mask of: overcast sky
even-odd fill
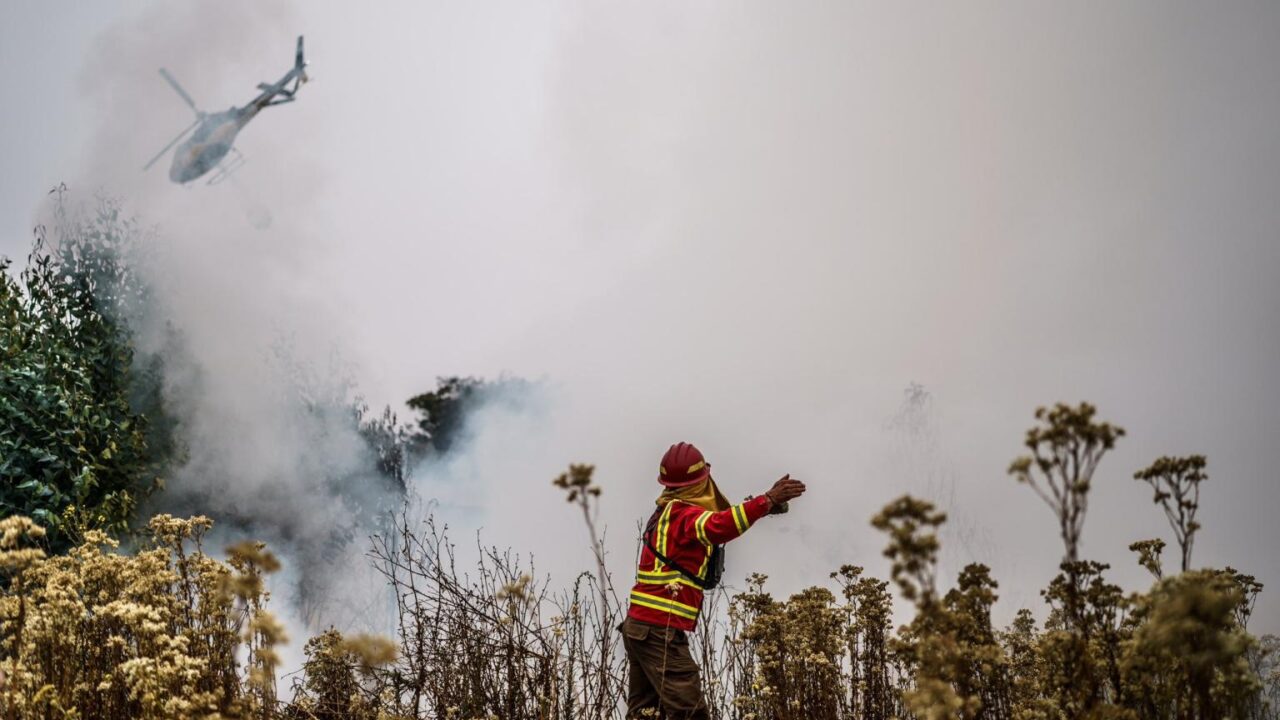
[[[1083,554],[1113,563],[1113,578],[1135,591],[1148,582],[1125,547],[1134,540],[1172,534],[1133,473],[1164,453],[1209,456],[1195,564],[1238,567],[1266,582],[1254,631],[1280,632],[1280,557],[1277,547],[1280,322],[1280,6],[1273,3],[493,3],[64,3],[21,0],[0,6],[0,253],[23,258],[46,191],[62,179],[78,194],[113,193],[160,231],[167,253],[165,298],[210,372],[238,367],[283,331],[315,354],[335,350],[354,365],[362,392],[375,404],[398,404],[448,373],[547,379],[553,401],[535,422],[486,426],[468,459],[425,488],[466,478],[490,540],[586,564],[581,528],[547,483],[570,460],[598,463],[618,574],[626,577],[632,521],[647,514],[657,460],[672,441],[702,445],[731,497],[760,491],[785,471],[809,480],[811,492],[788,517],[769,520],[730,551],[733,571],[762,570],[790,590],[848,561],[886,572],[869,516],[901,492],[929,493],[954,516],[944,567],[983,560],[1001,582],[1001,619],[1021,605],[1042,610],[1036,591],[1052,577],[1061,548],[1049,510],[1004,473],[1038,404],[1088,400],[1129,432],[1096,478]],[[241,104],[288,69],[299,33],[306,33],[312,79],[293,104],[264,111],[238,139],[247,162],[232,184],[180,187],[168,183],[167,158],[145,176],[138,168],[191,119],[154,70],[163,63],[208,110]],[[908,447],[889,426],[910,381],[932,392],[931,439]]]

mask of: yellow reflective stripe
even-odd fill
[[[657,538],[656,546],[660,553],[670,556],[667,547],[667,538],[670,521],[670,515],[673,503],[668,503],[660,517],[657,530]],[[661,570],[663,566],[662,561],[655,556],[653,569],[656,572]]]
[[[669,535],[670,519],[673,503],[668,503],[660,520],[659,527],[659,548],[662,554],[669,556],[668,539]]]
[[[678,571],[654,572],[649,572],[639,571],[636,577],[638,583],[647,584],[664,585],[675,582],[691,587],[702,589]]]
[[[705,461],[700,461],[690,466],[687,471],[687,474],[692,474],[697,471],[705,467]]]
[[[698,608],[668,599],[646,594],[633,590],[630,595],[630,601],[634,604],[644,607],[669,613],[691,620],[696,620],[700,612]]]
[[[745,510],[743,505],[736,505],[732,507],[733,517],[739,533],[740,534],[744,532],[749,528],[749,524]]]
[[[683,576],[677,571],[650,572],[640,571],[637,574],[637,580],[644,582],[661,583],[665,581],[676,579]]]
[[[696,534],[699,540],[706,548],[705,554],[701,565],[698,571],[698,575],[700,579],[705,579],[710,558],[713,550],[713,546],[706,534],[705,525],[714,514],[708,510],[702,514],[695,523]]]
[[[712,512],[706,510],[698,519],[695,523],[696,534],[700,542],[705,545],[711,545],[711,543],[706,535],[705,526],[707,522],[713,514]]]

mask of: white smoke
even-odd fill
[[[1062,554],[1047,509],[1004,474],[1037,404],[1088,399],[1131,433],[1103,464],[1085,533],[1087,555],[1111,562],[1127,588],[1147,582],[1124,547],[1167,530],[1131,474],[1159,454],[1207,452],[1217,494],[1206,491],[1198,563],[1235,564],[1267,581],[1280,567],[1266,552],[1276,491],[1266,447],[1277,417],[1275,290],[1280,212],[1265,193],[1276,184],[1278,109],[1267,84],[1276,11],[1161,19],[1133,7],[1103,21],[1081,9],[942,10],[928,15],[891,7],[644,4],[383,5],[354,8],[238,2],[162,5],[125,19],[93,48],[86,80],[94,132],[82,185],[112,187],[164,230],[159,292],[200,370],[175,374],[175,399],[195,420],[191,483],[219,468],[221,502],[263,505],[312,489],[316,474],[359,464],[341,437],[321,448],[284,403],[266,357],[282,332],[295,338],[293,356],[314,365],[338,347],[363,393],[381,406],[429,388],[437,375],[549,377],[546,402],[534,412],[477,414],[465,452],[441,466],[421,469],[414,486],[493,542],[535,552],[544,568],[574,570],[590,565],[585,532],[548,482],[572,460],[597,463],[614,573],[628,576],[634,522],[648,513],[657,458],[678,439],[698,443],[732,497],[760,492],[786,472],[810,481],[810,495],[730,548],[731,582],[759,569],[783,592],[817,581],[846,561],[884,576],[883,539],[866,524],[877,509],[906,490],[930,494],[952,514],[943,566],[986,561],[1001,584],[998,621],[1037,599]],[[199,102],[220,110],[287,69],[296,34],[307,33],[314,78],[295,102],[255,118],[237,144],[249,160],[236,186],[181,188],[135,169],[190,118],[154,70],[166,64]],[[885,427],[913,378],[933,393],[930,439],[906,441]],[[332,511],[302,502],[280,527],[322,529]],[[1273,630],[1280,605],[1263,593],[1255,623]],[[1207,22],[1221,32],[1182,32]]]

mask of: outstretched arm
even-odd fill
[[[789,501],[802,495],[806,489],[804,483],[793,479],[788,474],[778,481],[765,493],[725,510],[717,512],[706,511],[695,519],[696,537],[705,545],[724,544],[742,535],[760,518],[769,513],[773,507]]]

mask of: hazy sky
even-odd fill
[[[1083,555],[1108,561],[1128,590],[1148,582],[1125,547],[1134,540],[1172,534],[1133,473],[1163,453],[1208,455],[1196,564],[1238,566],[1266,583],[1254,630],[1280,632],[1280,558],[1277,543],[1280,322],[1280,6],[1273,3],[479,3],[59,3],[22,1],[1,7],[0,252],[23,257],[44,193],[60,179],[85,195],[104,188],[160,229],[167,253],[165,297],[209,371],[233,380],[283,331],[316,355],[335,350],[352,363],[371,402],[397,404],[447,374],[546,378],[553,402],[536,420],[485,424],[469,457],[421,481],[427,490],[463,483],[491,541],[525,547],[564,566],[588,562],[580,527],[547,483],[570,460],[598,463],[619,577],[627,576],[631,523],[646,514],[660,453],[681,438],[702,445],[731,497],[759,491],[788,470],[810,482],[811,495],[731,549],[732,570],[761,569],[790,590],[848,561],[886,572],[869,516],[902,491],[931,492],[954,515],[944,566],[986,561],[1001,582],[1001,618],[1037,599],[1062,551],[1049,511],[1004,473],[1038,404],[1088,399],[1130,432],[1098,472]],[[237,141],[248,161],[233,184],[178,187],[167,182],[167,159],[145,176],[137,169],[191,118],[154,70],[163,63],[207,109],[241,104],[288,69],[298,33],[305,33],[312,78],[295,103],[263,112]],[[932,391],[933,441],[909,445],[887,426],[911,381]],[[250,224],[266,207],[270,229]]]

